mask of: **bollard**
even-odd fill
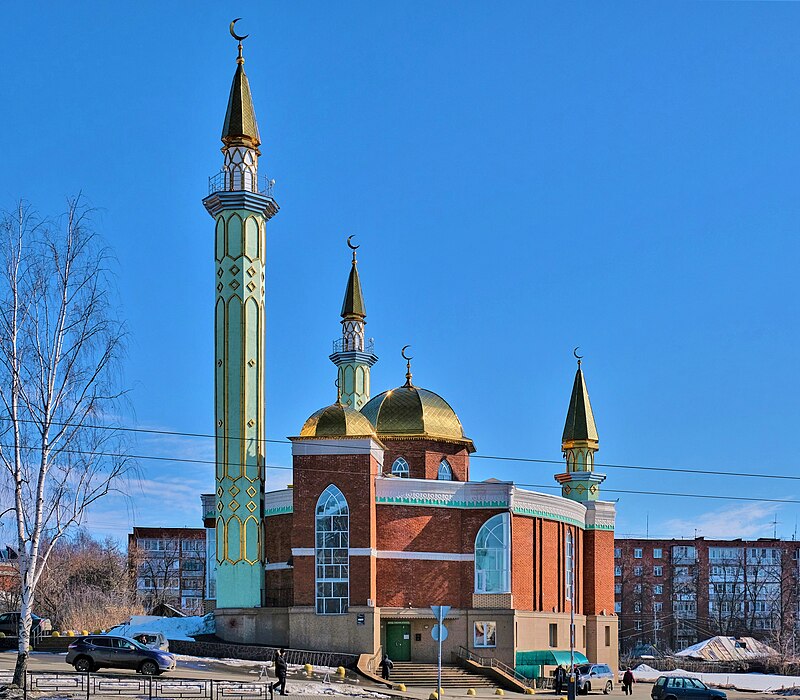
[[[524,691],[524,694],[528,695],[532,695],[535,694],[535,690],[531,687],[527,687]]]
[[[343,666],[339,666],[336,671],[336,673],[339,677],[344,678],[346,674],[346,670]]]
[[[401,692],[406,692],[407,689],[405,684],[401,683],[396,686],[395,685],[395,689]]]
[[[311,675],[313,671],[313,667],[310,663],[306,663],[303,667],[304,670],[307,675]]]
[[[467,695],[470,696],[476,696],[476,690],[473,688],[469,688],[466,692]]]
[[[503,689],[501,688],[497,688],[495,691],[495,695],[503,696],[505,693]]]
[[[436,691],[434,691],[429,695],[429,699],[427,700],[438,700],[439,697]]]

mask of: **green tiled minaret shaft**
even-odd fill
[[[576,355],[578,364],[575,376],[566,420],[562,438],[562,448],[568,471],[556,475],[555,479],[562,485],[562,496],[578,501],[590,501],[599,500],[600,484],[606,479],[605,475],[594,472],[594,456],[599,448],[599,438],[585,381],[581,366],[581,358]]]
[[[210,194],[202,202],[215,221],[215,399],[217,608],[249,608],[262,606],[264,582],[264,549],[262,540],[265,449],[264,343],[265,331],[265,252],[266,223],[279,209],[272,195],[272,183],[258,176],[260,138],[244,63],[241,40],[238,45],[237,66],[230,92],[222,135],[224,160],[222,172],[210,179]]]
[[[370,370],[378,358],[374,353],[372,339],[365,340],[366,310],[357,266],[356,247],[351,243],[352,235],[347,242],[352,251],[352,263],[341,311],[342,337],[334,342],[334,347],[330,359],[338,368],[337,384],[340,390],[342,404],[359,410],[370,400]]]

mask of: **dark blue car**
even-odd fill
[[[652,700],[725,700],[727,697],[726,692],[710,688],[698,679],[684,676],[661,676],[655,683],[651,692]]]
[[[146,675],[155,675],[175,669],[176,661],[175,655],[156,649],[149,648],[130,638],[107,635],[91,635],[77,640],[69,645],[66,661],[81,673],[95,671],[101,668],[109,668],[130,669]]]

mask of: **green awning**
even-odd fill
[[[529,678],[539,677],[541,673],[541,666],[555,666],[562,665],[569,666],[570,662],[570,650],[555,650],[549,649],[547,650],[517,651],[516,655],[516,663],[515,667],[518,672]],[[587,657],[580,652],[574,651],[574,657],[575,663],[588,663]]]

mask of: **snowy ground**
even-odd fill
[[[744,674],[712,673],[696,673],[678,669],[674,671],[661,672],[644,664],[633,669],[636,680],[653,682],[660,676],[687,676],[699,679],[710,686],[722,688],[733,688],[745,691],[768,692],[774,692],[796,687],[800,688],[800,677],[750,673]]]
[[[193,636],[201,634],[213,634],[215,630],[213,614],[204,616],[182,617],[132,616],[128,622],[108,630],[108,634],[115,634],[123,636],[129,636],[141,632],[161,632],[167,639],[193,641]]]

